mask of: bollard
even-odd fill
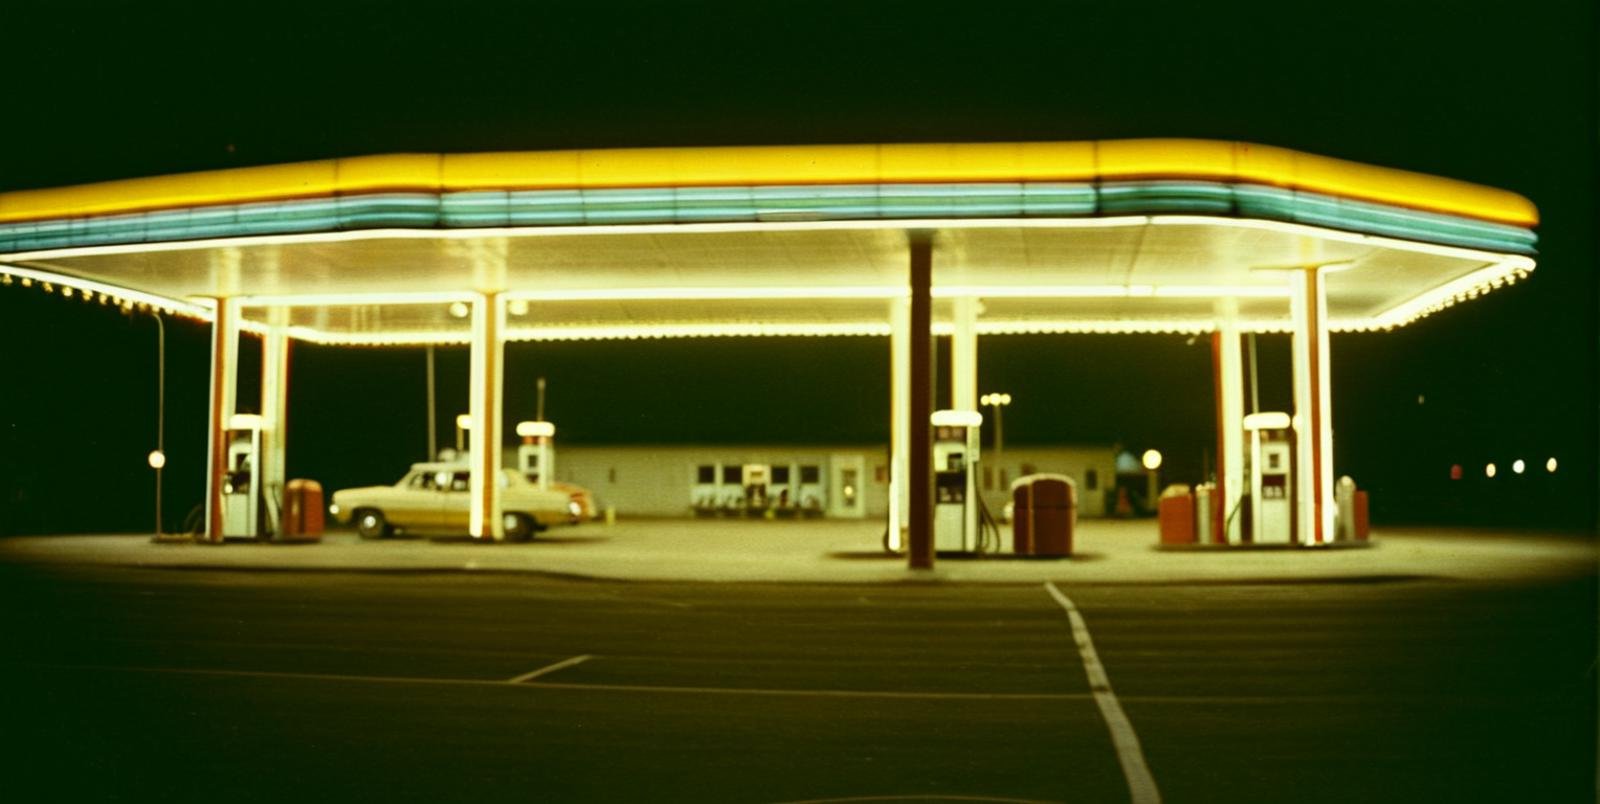
[[[1348,476],[1341,476],[1336,484],[1335,497],[1337,511],[1335,532],[1337,541],[1353,541],[1356,537],[1356,524],[1355,507],[1356,485],[1352,478]]]

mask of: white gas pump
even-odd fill
[[[518,449],[517,468],[530,481],[547,490],[554,475],[554,457],[553,438],[555,430],[553,423],[543,421],[522,421],[517,424],[516,432],[523,440]]]
[[[1291,456],[1291,417],[1283,412],[1265,412],[1244,416],[1243,427],[1250,433],[1251,525],[1252,541],[1257,544],[1291,544],[1295,542],[1293,520],[1294,483]]]
[[[941,410],[932,414],[931,420],[934,430],[932,454],[935,475],[934,546],[937,551],[958,552],[976,552],[979,544],[978,515],[975,481],[979,450],[979,431],[982,421],[981,412],[966,410]]]
[[[257,538],[264,534],[261,506],[262,495],[260,477],[263,431],[261,416],[253,414],[235,414],[228,419],[224,437],[227,448],[227,462],[222,484],[223,536]]]

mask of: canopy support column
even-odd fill
[[[953,299],[953,323],[951,349],[951,409],[966,411],[978,411],[977,373],[978,355],[976,322],[980,308],[979,300],[969,295]],[[974,535],[978,533],[977,482],[976,472],[979,455],[969,455],[966,477],[965,498],[968,502],[965,508],[965,533]]]
[[[260,488],[267,498],[267,527],[270,534],[282,537],[281,514],[286,481],[285,475],[287,394],[289,367],[289,340],[286,334],[287,310],[277,306],[269,311],[269,324],[263,340],[261,399],[264,432]]]
[[[1331,540],[1333,532],[1331,403],[1329,386],[1327,310],[1323,271],[1320,267],[1309,267],[1295,273],[1291,279],[1291,308],[1293,320],[1293,364],[1295,396],[1296,530],[1302,544],[1324,544]]]
[[[1217,419],[1217,457],[1216,478],[1218,504],[1212,512],[1212,539],[1219,543],[1239,544],[1242,540],[1242,518],[1235,514],[1244,495],[1243,392],[1243,377],[1237,299],[1228,298],[1217,303],[1217,328],[1213,335],[1213,361]]]
[[[906,475],[909,494],[909,568],[914,569],[933,569],[935,557],[932,528],[932,462],[931,448],[933,400],[931,298],[932,236],[927,231],[909,232],[909,399],[905,435],[908,446],[908,471]]]
[[[504,539],[501,511],[501,489],[498,481],[501,464],[501,435],[499,431],[503,407],[503,358],[505,306],[498,291],[479,294],[472,304],[472,323],[470,369],[470,430],[469,455],[471,470],[469,489],[469,534],[475,538]]]
[[[226,428],[235,410],[238,342],[238,305],[234,300],[219,296],[215,301],[212,335],[208,427],[208,458],[205,521],[201,540],[219,544],[223,542],[224,532],[223,483],[228,469]]]
[[[891,456],[887,548],[893,552],[903,548],[909,505],[909,485],[907,481],[909,467],[908,438],[910,375],[910,316],[909,301],[903,297],[889,300],[891,400]]]

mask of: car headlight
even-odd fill
[[[331,515],[337,516],[340,512],[340,507],[337,503],[329,504],[329,511]]]
[[[573,516],[580,516],[582,509],[578,502],[574,501],[569,501],[568,508],[569,513]]]

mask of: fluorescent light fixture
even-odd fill
[[[886,299],[906,297],[910,293],[905,286],[836,286],[802,287],[663,287],[518,291],[509,291],[504,294],[508,299],[546,302],[579,301],[753,300],[806,299]]]
[[[931,413],[930,422],[934,427],[977,427],[981,425],[983,418],[981,412],[969,410],[942,410]]]
[[[1153,219],[1143,215],[1107,217],[1081,217],[870,219],[818,221],[759,221],[703,223],[597,224],[561,226],[501,227],[446,229],[418,229],[398,228],[199,239],[195,240],[46,249],[0,254],[0,259],[21,261],[60,258],[195,250],[199,249],[304,243],[327,243],[390,239],[436,239],[449,240],[592,235],[729,233],[772,231],[903,231],[931,229],[1042,228],[1109,228],[1146,225]]]
[[[1487,251],[1392,238],[1379,235],[1362,234],[1310,225],[1261,219],[1183,215],[1156,215],[1149,218],[1152,225],[1206,225],[1252,229],[1365,245],[1486,262],[1500,260],[1507,255]]]
[[[546,421],[521,421],[516,426],[516,434],[520,437],[528,438],[541,437],[554,437],[555,429],[553,423]]]
[[[211,318],[210,305],[181,300],[69,275],[43,271],[9,264],[0,263],[0,276],[15,276],[23,287],[29,287],[35,280],[45,285],[54,284],[83,291],[87,294],[101,294],[125,307],[133,304],[146,305],[167,312],[207,320]]]
[[[1243,419],[1243,426],[1246,431],[1269,430],[1279,430],[1288,429],[1291,424],[1291,417],[1285,412],[1259,412],[1247,415]]]
[[[468,303],[476,295],[469,292],[366,292],[360,293],[296,294],[274,295],[255,295],[234,297],[238,304],[245,307],[365,306],[378,305],[402,305],[452,303]]]

